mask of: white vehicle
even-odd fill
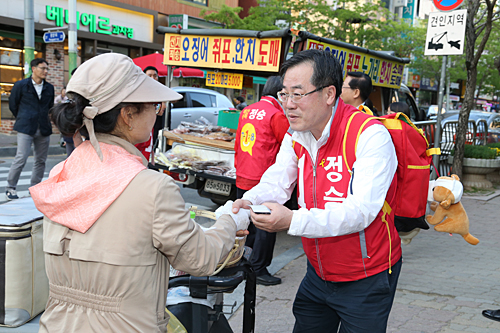
[[[433,105],[429,106],[426,112],[426,115],[427,119],[433,120],[437,118],[438,108],[438,106],[436,105]],[[446,112],[446,111],[443,107],[441,110],[441,114],[445,114]]]
[[[219,111],[224,110],[234,109],[234,106],[226,96],[216,91],[202,88],[190,87],[173,87],[172,89],[184,96],[182,99],[171,104],[170,129],[174,129],[178,127],[182,121],[193,122],[203,117],[215,125],[217,125]]]

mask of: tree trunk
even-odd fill
[[[467,79],[465,95],[463,106],[459,114],[458,127],[457,127],[455,147],[455,156],[452,168],[452,172],[462,178],[462,166],[463,162],[466,133],[468,129],[468,120],[471,109],[475,106],[474,95],[477,78],[477,65],[491,31],[493,15],[493,9],[495,8],[497,0],[485,0],[487,10],[487,14],[484,23],[484,29],[482,37],[479,41],[480,42],[476,51],[477,32],[474,23],[474,19],[480,7],[480,0],[467,0],[466,37],[466,57]],[[478,26],[481,23],[477,22]]]
[[[464,102],[461,111],[460,109],[457,131],[456,131],[455,154],[454,160],[452,168],[452,173],[457,175],[462,179],[462,165],[464,154],[464,150],[466,134],[468,130],[468,123],[469,115],[471,110],[474,106],[474,93],[476,85],[477,75],[477,67],[467,69],[467,78]]]

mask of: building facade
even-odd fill
[[[98,0],[92,1],[77,0],[77,16],[78,64],[83,62],[97,55],[110,52],[121,53],[133,58],[157,52],[162,53],[163,47],[163,36],[155,32],[157,25],[168,25],[169,16],[184,16],[187,20],[190,28],[207,28],[217,25],[200,19],[201,10],[218,10],[224,5],[234,7],[238,6],[238,0]],[[55,86],[57,95],[69,80],[67,30],[68,24],[68,0],[34,0],[35,50],[35,57],[45,58],[49,64],[49,73],[46,80]],[[24,0],[10,0],[2,3],[2,10],[0,14],[0,72],[1,114],[0,133],[12,134],[14,119],[8,107],[8,101],[13,84],[24,77],[25,69],[30,67],[24,61]],[[45,43],[43,37],[45,29],[58,28],[66,34],[66,38],[63,42],[53,43]]]

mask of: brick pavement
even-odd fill
[[[484,318],[481,313],[484,309],[500,309],[500,286],[499,282],[500,262],[496,256],[500,251],[500,226],[498,217],[500,213],[500,196],[487,201],[477,200],[464,195],[462,202],[468,214],[471,223],[470,232],[481,241],[476,247],[466,243],[459,234],[451,236],[431,230],[420,232],[413,240],[411,244],[403,247],[404,261],[393,308],[388,323],[388,332],[420,333],[444,332],[449,333],[457,332],[494,333],[500,332],[500,323]],[[291,262],[276,274],[283,279],[283,285],[268,287],[258,286],[256,308],[256,332],[292,332],[294,320],[291,310],[295,293],[305,273],[306,259],[303,255]],[[229,320],[235,332],[240,332],[242,323],[242,309],[240,308]]]

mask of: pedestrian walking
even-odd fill
[[[42,58],[37,58],[31,61],[31,65],[32,75],[28,78],[16,82],[13,86],[9,100],[9,107],[11,111],[16,119],[13,129],[17,132],[17,149],[15,157],[8,174],[6,192],[6,196],[7,200],[11,200],[18,199],[16,189],[19,178],[22,171],[30,154],[32,145],[34,148],[34,162],[31,179],[31,186],[38,184],[43,177],[52,131],[52,126],[49,117],[49,112],[54,104],[54,86],[45,80],[48,72],[48,62]]]
[[[278,92],[282,90],[282,84],[279,76],[271,76],[267,81],[263,89],[261,100],[244,108],[240,114],[235,145],[235,157],[237,198],[241,198],[245,192],[258,184],[262,175],[275,161],[281,143],[289,127],[288,121],[281,105],[277,98]],[[250,223],[246,245],[253,249],[250,260],[257,277],[257,283],[263,285],[276,285],[281,283],[281,279],[270,274],[267,268],[272,262],[274,248],[276,240],[276,233],[258,229]]]
[[[329,51],[309,50],[298,53],[284,63],[281,69],[284,89],[278,94],[289,120],[291,131],[285,136],[275,162],[263,175],[260,182],[233,204],[233,213],[252,204],[263,204],[272,210],[270,215],[251,213],[252,221],[258,228],[271,232],[287,230],[289,235],[302,237],[302,242],[308,261],[306,274],[298,290],[293,307],[295,319],[294,332],[337,332],[340,324],[342,332],[385,332],[401,267],[401,243],[394,225],[394,214],[397,160],[394,146],[388,131],[380,122],[364,114],[355,114],[359,110],[345,103],[339,97],[342,85],[342,70],[338,61]],[[297,187],[299,209],[292,211],[282,205],[291,195],[295,183]],[[356,156],[347,155],[348,160],[353,160],[351,175],[342,151],[345,146],[356,150]],[[356,136],[346,136],[347,125],[355,134],[362,129],[357,142],[352,142]]]

